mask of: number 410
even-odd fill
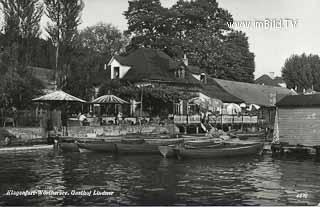
[[[308,196],[308,194],[306,193],[298,193],[296,196],[296,198],[307,198]]]

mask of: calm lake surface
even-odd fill
[[[82,153],[59,154],[51,150],[12,154],[0,154],[0,205],[132,205],[317,205],[320,201],[320,161],[309,159],[300,160],[296,159],[276,159],[267,154],[261,157],[206,160],[186,160],[164,159],[160,155],[136,156],[113,156],[101,153],[86,152]],[[56,192],[86,191],[113,191],[114,195],[71,196],[73,195],[60,196],[56,195],[12,196],[5,195],[8,190],[22,191],[27,190],[51,190]],[[298,193],[303,193],[301,198],[297,198]]]

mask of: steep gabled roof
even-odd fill
[[[279,107],[308,107],[319,106],[320,108],[320,94],[312,94],[308,95],[300,94],[302,95],[297,95],[287,96],[282,99],[278,102],[275,104]]]
[[[188,70],[185,70],[185,78],[175,78],[173,69],[179,66],[179,63],[175,61],[165,53],[159,50],[147,48],[140,48],[125,56],[116,56],[114,57],[121,65],[130,66],[131,68],[123,78],[124,80],[133,81],[149,80],[154,81],[159,81],[179,83],[195,84],[199,84],[198,80],[196,80]]]
[[[275,86],[280,87],[280,85],[279,84],[283,82],[282,78],[280,77],[276,77],[273,79],[268,75],[265,74],[261,76],[255,80],[255,83],[258,84],[264,85]]]
[[[276,96],[276,101],[278,101],[284,97],[293,94],[293,92],[287,88],[271,86],[255,84],[242,82],[231,81],[219,79],[214,79],[216,83],[226,90],[226,91],[235,96],[241,99],[246,103],[252,104],[256,104],[262,106],[274,106],[274,104],[272,100],[272,96]]]

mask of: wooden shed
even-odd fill
[[[298,95],[286,96],[275,105],[278,107],[278,115],[279,141],[291,145],[316,146],[320,146],[320,94],[313,94],[311,95]]]

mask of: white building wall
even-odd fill
[[[119,77],[120,79],[124,77],[130,69],[132,67],[128,66],[125,66],[120,64],[117,60],[113,58],[109,64],[111,68],[111,79],[114,79],[114,67],[119,67]]]

